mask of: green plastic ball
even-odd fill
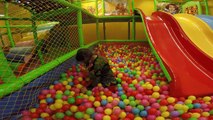
[[[56,116],[55,114],[56,118],[61,119],[63,119],[65,115],[63,114],[65,113],[60,112],[56,113]]]
[[[80,119],[82,119],[84,116],[85,115],[81,112],[76,112],[75,114],[75,118]]]

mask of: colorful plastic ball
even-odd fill
[[[130,103],[129,99],[125,99],[122,101],[126,104],[124,105],[128,105]]]
[[[113,114],[118,115],[121,113],[121,109],[118,107],[119,108],[114,108],[113,110]]]
[[[102,100],[101,103],[102,106],[104,106],[108,103],[107,100]]]
[[[98,101],[96,101],[92,104],[96,107],[98,107],[102,104]]]
[[[78,108],[78,107],[74,105],[70,107],[71,112],[77,112]]]
[[[54,107],[57,109],[61,109],[63,105],[62,103],[54,103]]]
[[[96,110],[96,112],[101,113],[104,111],[102,107],[97,107]]]
[[[123,119],[126,117],[126,112],[122,111],[119,116],[122,120]]]
[[[61,119],[63,119],[65,115],[63,114],[65,113],[59,112],[55,114],[56,118]]]
[[[95,113],[94,108],[87,108],[86,111],[86,113],[90,115],[94,113],[94,111]]]
[[[169,114],[173,117],[177,117],[181,114],[177,111],[173,111]]]
[[[68,98],[68,100],[67,100],[69,104],[71,104],[75,103],[75,98],[71,97],[72,98]]]
[[[103,118],[103,120],[110,120],[112,118],[108,115],[104,115]]]
[[[104,113],[107,115],[111,115],[112,114],[112,110],[108,108],[104,110]]]
[[[81,119],[84,117],[84,113],[80,112],[76,112],[74,116],[76,117],[74,118]]]
[[[135,117],[134,120],[143,120],[143,118],[139,117]]]
[[[146,110],[142,110],[144,111],[140,111],[139,115],[142,117],[146,117],[148,114]]]
[[[200,108],[201,106],[202,105],[198,103],[194,103],[196,104],[193,104],[194,108]]]
[[[212,98],[208,96],[206,96],[202,99],[206,102],[212,101],[211,100]]]
[[[125,108],[125,103],[122,101],[121,100],[118,104],[119,107],[123,109]]]
[[[73,114],[70,110],[66,110],[68,111],[65,111],[65,115],[68,116],[74,115]]]
[[[126,112],[131,112],[132,110],[132,106],[126,106],[125,109]]]
[[[188,96],[188,99],[193,100],[191,101],[196,100],[196,97],[194,96]]]
[[[124,94],[122,94],[121,97],[122,100],[127,99],[127,96]]]
[[[108,96],[110,97],[107,97],[107,101],[111,103],[113,101],[113,97],[112,96]]]
[[[174,103],[175,102],[175,98],[173,97],[168,97],[167,99],[168,103]]]
[[[169,117],[170,115],[171,114],[167,111],[165,111],[161,113],[161,116],[165,118]]]
[[[138,115],[140,112],[141,111],[137,108],[133,108],[132,111],[132,112],[134,115]]]
[[[159,92],[153,92],[152,95],[153,98],[159,98],[160,96]]]
[[[102,120],[103,116],[103,114],[97,113],[97,115],[96,113],[94,117],[95,119],[96,120]]]
[[[130,104],[133,108],[134,107],[138,104],[134,101],[130,101],[129,105]]]
[[[154,115],[148,115],[147,118],[149,120],[156,120],[156,116]]]

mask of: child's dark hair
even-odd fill
[[[81,48],[83,49],[80,49],[77,51],[76,58],[77,61],[81,61],[90,60],[90,58],[91,58],[93,54],[90,49],[86,48]]]

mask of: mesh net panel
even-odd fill
[[[0,14],[4,16],[0,16],[0,41],[1,49],[0,66],[1,64],[0,73],[0,119],[10,119],[14,116],[17,116],[22,110],[30,108],[38,102],[38,95],[41,89],[46,87],[50,85],[54,81],[60,79],[60,73],[68,69],[71,65],[73,60],[63,62],[60,66],[55,68],[33,81],[28,84],[26,81],[22,81],[21,77],[25,75],[31,76],[30,72],[47,64],[57,59],[80,47],[79,42],[77,20],[77,11],[79,10],[60,4],[51,0],[11,0],[7,2],[0,0]],[[74,1],[70,0],[66,0],[67,4],[70,4]],[[11,93],[9,92],[16,91],[11,94],[5,96],[6,93]],[[35,74],[40,74],[39,72]]]

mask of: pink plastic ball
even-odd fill
[[[142,94],[138,94],[134,97],[137,97],[135,98],[141,100],[143,98]]]
[[[119,102],[118,100],[113,100],[112,103],[113,106],[117,106]]]
[[[154,103],[150,106],[157,109],[161,107],[160,106],[159,103]]]
[[[96,110],[96,112],[101,113],[104,111],[102,107],[97,107]]]
[[[157,100],[154,98],[150,98],[149,101],[151,104],[156,102]]]
[[[30,114],[30,112],[26,110],[24,110],[23,112],[22,110],[22,115],[25,116],[29,116]]]
[[[137,89],[139,93],[143,92],[145,90],[141,87],[138,87]]]
[[[103,116],[104,115],[100,113],[96,113],[98,114],[95,114],[95,120],[102,120]]]
[[[149,102],[147,100],[143,99],[141,102],[142,105],[145,106],[149,106]]]
[[[113,107],[111,103],[109,103],[104,107],[108,108],[112,108]]]
[[[121,113],[121,109],[120,108],[116,108],[113,110],[113,114],[118,115]]]
[[[51,94],[55,94],[56,92],[56,90],[52,89],[50,89],[49,92]]]
[[[68,98],[68,96],[64,96],[63,95],[62,100],[66,101]]]
[[[174,108],[172,105],[168,105],[168,111],[173,111],[174,109]]]
[[[132,111],[132,107],[130,106],[126,106],[125,109],[126,112],[131,112]]]
[[[156,116],[154,115],[148,115],[147,118],[149,120],[155,120]]]
[[[83,105],[88,108],[92,107],[92,103],[88,102],[87,102]]]

